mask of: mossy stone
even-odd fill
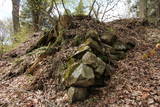
[[[101,41],[105,43],[110,45],[114,43],[117,39],[116,35],[112,34],[114,33],[108,32],[104,32],[100,37]]]
[[[73,62],[69,64],[67,69],[65,71],[64,76],[62,81],[63,81],[67,80],[74,71],[79,65],[79,63],[78,62],[74,62],[73,64]]]
[[[69,86],[84,87],[89,87],[93,85],[94,85],[95,81],[94,78],[95,80],[95,76],[92,68],[84,64],[80,64],[73,72],[70,76],[68,80],[68,84]]]
[[[86,38],[90,38],[89,37],[95,40],[99,40],[99,35],[97,31],[93,29],[91,30],[89,30],[86,34]]]
[[[71,57],[78,59],[82,58],[82,57],[87,51],[91,51],[91,48],[88,46],[84,44],[83,44],[77,49],[76,53]]]
[[[71,103],[75,103],[73,102],[78,101],[85,100],[88,95],[88,91],[87,88],[80,88],[74,87],[70,87],[68,90],[68,96],[70,104]]]

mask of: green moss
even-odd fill
[[[43,46],[45,47],[41,47],[27,54],[29,56],[36,55],[34,54],[39,55],[40,55],[40,54],[45,52],[48,48],[48,46]]]
[[[79,45],[83,42],[84,42],[84,38],[85,40],[84,36],[80,35],[78,35],[74,37],[74,45],[78,46]]]
[[[106,28],[108,32],[112,33],[113,34],[117,33],[116,32],[116,30],[111,27],[107,27],[109,28]]]
[[[89,30],[86,34],[86,38],[92,37],[90,38],[97,40],[99,39],[98,31],[97,33],[97,31],[93,29],[94,30]]]
[[[72,57],[78,59],[80,59],[86,52],[87,51],[91,51],[90,47],[86,45],[83,45],[79,47],[77,51]]]
[[[102,55],[100,55],[99,58],[104,61],[107,62],[109,60],[108,56]]]
[[[24,59],[22,58],[16,58],[13,63],[17,65],[18,65],[24,61]]]
[[[74,62],[74,59],[70,59],[72,60],[68,61],[67,66],[68,67],[65,71],[63,79],[66,80],[67,80],[74,71],[79,65],[81,63],[78,62]]]

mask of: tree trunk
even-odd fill
[[[14,33],[17,33],[18,32],[20,28],[19,17],[19,12],[20,4],[20,0],[12,0],[12,13],[13,25]]]
[[[39,16],[39,12],[34,10],[32,10],[32,20],[34,31],[39,31],[39,19],[40,21]]]
[[[33,26],[34,31],[39,31],[40,27],[39,29],[40,21],[40,14],[42,6],[42,0],[28,0],[28,2],[32,16],[32,20]]]
[[[156,4],[157,2],[156,9],[156,19],[157,19],[155,24],[158,26],[160,23],[160,1],[158,0],[157,0]]]
[[[140,8],[140,17],[143,18],[147,18],[147,0],[140,0],[140,6],[139,4]]]

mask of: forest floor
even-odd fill
[[[55,85],[52,80],[51,80],[46,83],[48,87],[42,91],[43,90],[29,91],[24,89],[33,78],[29,75],[25,74],[5,80],[0,80],[0,107],[66,107],[123,107],[160,107],[160,49],[155,49],[156,45],[160,39],[160,30],[156,28],[144,26],[140,27],[128,30],[121,35],[119,32],[119,34],[123,40],[123,38],[136,39],[136,46],[133,50],[129,51],[129,52],[126,58],[117,62],[117,67],[114,74],[113,74],[111,79],[107,86],[100,88],[95,89],[90,93],[92,93],[87,100],[74,103],[75,104],[69,104],[67,101],[67,97],[63,89],[58,91],[53,89],[57,88],[59,87]],[[3,69],[10,69],[11,65],[11,59],[0,60],[0,71],[3,71]],[[112,23],[121,33],[125,28],[122,22],[115,22],[116,24]],[[125,37],[125,33],[134,31],[135,29],[140,31],[142,30],[146,32],[137,32],[137,34],[131,37]],[[0,77],[4,73],[0,73]],[[126,23],[124,19],[124,23]]]

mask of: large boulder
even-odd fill
[[[76,101],[85,100],[88,95],[88,93],[87,88],[82,88],[70,87],[68,91],[68,98],[70,102],[71,103],[72,103]]]
[[[94,85],[95,81],[95,76],[92,68],[84,64],[80,64],[74,71],[69,78],[69,81],[68,82],[69,86],[84,87],[88,87]]]

